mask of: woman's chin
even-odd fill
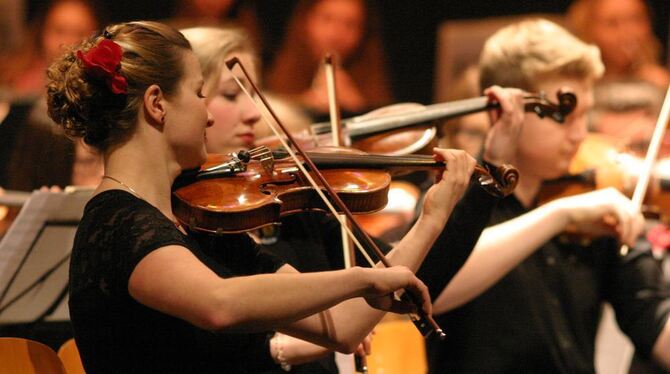
[[[569,167],[566,165],[567,166],[563,167],[558,166],[554,168],[548,169],[546,171],[544,177],[545,180],[550,180],[559,178],[569,174]]]
[[[197,157],[193,157],[183,161],[180,166],[184,170],[186,170],[198,168],[204,164],[207,160],[207,153],[204,147],[203,147],[202,151],[200,151],[197,155]]]

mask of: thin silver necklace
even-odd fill
[[[136,197],[146,202],[146,200],[136,191],[131,187],[120,180],[115,178],[108,175],[103,175],[102,178],[106,178],[115,182],[126,188],[126,189]],[[181,223],[177,220],[173,218],[169,218],[177,228],[181,228],[182,227]]]
[[[106,178],[111,180],[119,184],[124,187],[136,197],[142,200],[143,200],[147,201],[141,197],[134,189],[123,182],[115,178],[108,175],[102,175],[104,176],[101,178]]]

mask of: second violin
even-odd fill
[[[612,187],[631,197],[638,178],[643,159],[630,152],[615,139],[599,134],[589,134],[582,143],[570,166],[570,174],[544,183],[539,198],[540,203],[566,196],[570,196],[602,188]],[[643,213],[666,220],[670,220],[670,159],[661,159],[656,163],[643,205]]]
[[[470,114],[499,108],[499,104],[488,97],[484,96],[469,99],[433,104],[428,106],[400,104],[404,112],[398,113],[394,106],[382,108],[365,115],[343,120],[345,144],[370,153],[390,155],[404,155],[414,153],[428,146],[437,132],[430,121],[441,119],[448,119]],[[574,94],[566,90],[557,91],[557,103],[550,101],[545,94],[528,94],[524,99],[525,112],[537,114],[540,118],[548,117],[562,124],[566,116],[574,110],[577,100]],[[332,145],[331,129],[329,123],[318,123],[293,136],[306,149]],[[280,144],[275,135],[257,140],[257,144],[275,148]]]

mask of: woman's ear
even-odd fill
[[[165,115],[166,109],[165,104],[165,97],[160,87],[154,84],[148,87],[145,91],[143,98],[144,109],[147,121],[151,124],[157,126],[162,126],[165,121]]]

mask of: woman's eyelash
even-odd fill
[[[227,99],[230,100],[234,100],[237,98],[238,94],[237,92],[233,93],[222,92],[221,95],[222,96]]]

